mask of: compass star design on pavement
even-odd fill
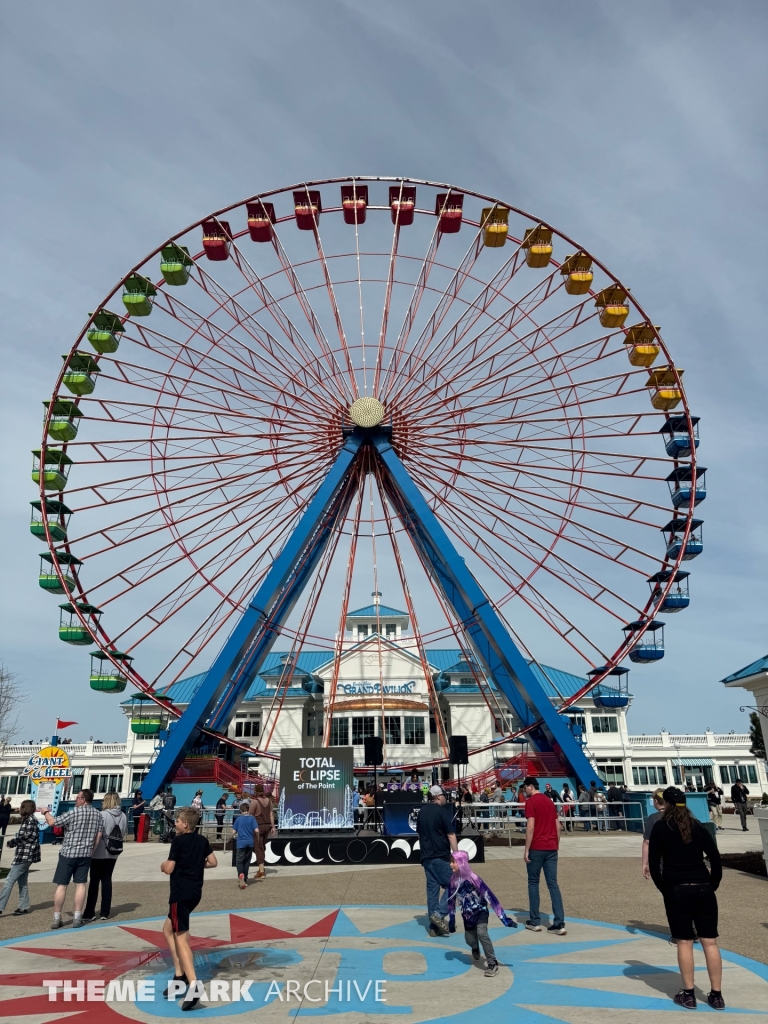
[[[210,992],[212,982],[250,981],[251,1001],[209,1002],[194,1013],[211,1021],[278,1022],[319,1015],[326,1021],[416,1022],[438,1020],[476,1024],[480,1012],[484,1024],[536,1024],[559,1021],[575,1024],[672,1024],[685,1014],[670,1002],[679,984],[674,948],[662,936],[632,928],[590,921],[569,921],[567,938],[507,929],[494,919],[489,924],[501,969],[495,978],[484,978],[481,964],[474,964],[460,929],[449,938],[428,938],[423,907],[350,905],[337,908],[277,908],[195,914],[192,935],[198,975]],[[178,1004],[160,997],[171,972],[161,928],[163,919],[154,918],[23,937],[0,944],[0,1023],[29,1020],[31,1024],[51,1024],[71,1018],[77,1024],[117,1024],[130,1020],[150,1024],[161,1018],[186,1018]],[[728,1005],[721,1018],[744,1017],[768,1024],[768,966],[725,951],[723,991]],[[43,982],[84,982],[155,982],[155,1001],[66,1001],[61,990],[51,1002]],[[330,993],[328,1002],[284,997],[288,980],[299,993],[310,980],[321,993],[326,982]],[[702,1009],[708,982],[701,954],[697,951],[697,987]],[[373,1000],[377,980],[385,1001]]]

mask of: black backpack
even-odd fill
[[[123,851],[124,839],[118,821],[115,821],[114,825],[109,835],[104,838],[105,847],[109,855],[115,857],[120,855]]]

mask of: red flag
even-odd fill
[[[57,719],[56,728],[57,731],[72,725],[79,724],[74,721],[68,721]]]

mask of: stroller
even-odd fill
[[[169,843],[175,838],[176,833],[174,812],[172,808],[163,808],[160,816],[158,820],[159,826],[160,842]]]

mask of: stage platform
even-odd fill
[[[356,833],[331,832],[324,834],[317,831],[310,833],[297,831],[293,834],[283,832],[266,843],[265,858],[268,865],[344,864],[376,864],[419,863],[420,857],[418,838],[414,833],[399,835],[382,835],[366,830]],[[459,847],[467,853],[470,861],[474,863],[484,863],[484,848],[482,835],[472,833],[464,833],[459,840]]]

